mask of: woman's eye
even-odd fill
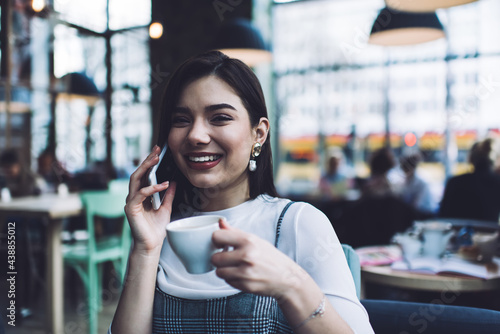
[[[231,121],[233,118],[227,115],[221,114],[217,114],[219,115],[214,115],[212,118],[212,122],[222,122]]]
[[[189,123],[189,118],[188,118],[184,116],[174,116],[172,119],[172,124],[175,125],[184,125]]]

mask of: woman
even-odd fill
[[[373,153],[370,159],[370,177],[362,187],[362,198],[377,198],[394,195],[393,187],[389,179],[388,174],[395,165],[395,159],[391,150],[385,147],[377,150]]]
[[[488,138],[474,144],[469,153],[469,162],[474,168],[472,172],[459,175],[450,178],[446,184],[440,205],[439,216],[447,218],[471,219],[495,222],[500,218],[500,176],[494,173],[494,167],[500,152],[498,145],[492,138]]]
[[[166,91],[158,145],[169,144],[169,158],[177,169],[175,181],[154,186],[145,186],[143,181],[149,169],[157,163],[160,149],[157,145],[131,177],[130,190],[125,209],[134,240],[130,255],[128,272],[111,329],[112,333],[293,333],[351,333],[353,329],[359,333],[372,333],[366,312],[356,297],[354,285],[340,244],[327,218],[309,204],[299,203],[287,206],[291,201],[277,198],[273,182],[268,118],[261,87],[252,70],[241,62],[215,51],[187,60],[171,77]],[[220,221],[220,229],[213,234],[214,244],[226,250],[211,257],[216,270],[205,274],[189,275],[174,255],[166,239],[166,227],[172,214],[179,216],[198,214],[219,214],[227,219]],[[167,189],[161,208],[156,211],[151,208],[150,195]]]

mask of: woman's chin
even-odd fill
[[[202,189],[216,188],[220,187],[220,182],[214,182],[214,180],[202,179],[198,178],[194,178],[194,179],[189,180],[192,185],[197,188]]]

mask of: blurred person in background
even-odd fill
[[[362,187],[362,197],[382,197],[394,194],[393,187],[388,177],[388,175],[392,168],[396,165],[394,156],[392,152],[389,148],[382,148],[375,151],[370,158],[370,177]]]
[[[397,192],[399,197],[406,203],[412,206],[416,211],[419,216],[431,216],[434,214],[435,208],[429,186],[416,172],[418,165],[421,161],[421,156],[418,154],[411,154],[400,157],[400,168],[404,173],[405,177]]]
[[[326,172],[321,176],[320,183],[321,198],[329,200],[343,199],[350,185],[350,178],[344,166],[344,156],[340,148],[336,147],[331,147],[328,152],[326,164]]]
[[[42,178],[25,165],[16,149],[7,149],[0,154],[0,178],[3,180],[0,183],[4,185],[9,190],[11,197],[17,197],[35,195],[39,195],[44,185]]]
[[[488,138],[473,145],[469,153],[469,161],[474,168],[473,172],[460,175],[450,178],[446,185],[440,207],[439,214],[441,217],[452,218],[475,219],[498,222],[500,213],[500,175],[493,173],[494,165],[499,155],[498,143],[492,139]]]
[[[76,171],[74,176],[72,189],[74,191],[97,190],[104,190],[108,189],[108,185],[110,181],[116,179],[118,175],[117,169],[111,164],[107,163],[105,160],[97,160],[89,163],[83,169]]]
[[[56,192],[58,185],[63,184],[67,184],[71,181],[71,176],[69,172],[65,169],[61,163],[56,157],[54,153],[47,149],[40,153],[37,160],[38,162],[38,166],[37,171],[40,177],[44,178],[45,184],[45,189],[43,189],[43,192]]]
[[[392,151],[388,148],[381,148],[374,152],[370,160],[370,165],[371,173],[370,177],[361,188],[361,197],[338,219],[333,224],[338,235],[341,240],[355,248],[366,246],[389,244],[395,233],[404,231],[413,224],[414,216],[414,211],[409,204],[403,202],[397,195],[395,186],[389,179],[389,174],[395,165],[395,159]]]

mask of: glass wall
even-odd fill
[[[41,152],[50,146],[51,151],[55,143],[57,157],[71,173],[103,160],[111,161],[116,168],[133,170],[133,161],[142,158],[149,152],[151,143],[150,70],[148,26],[151,20],[151,2],[147,0],[92,0],[80,2],[65,0],[45,1],[41,12],[34,9],[31,1],[20,1],[2,4],[0,14],[2,22],[0,29],[1,50],[0,55],[0,128],[7,134],[0,138],[1,147],[14,147],[21,151],[26,161],[34,162],[32,168],[36,170],[36,159]],[[96,94],[89,96],[69,91],[67,83],[61,78],[74,73],[86,76],[97,88]],[[110,114],[111,127],[107,122]],[[112,149],[108,153],[110,140]]]
[[[500,127],[500,117],[497,109],[500,104],[500,23],[497,18],[500,13],[500,2],[492,0],[486,0],[463,6],[438,10],[438,15],[447,32],[447,38],[417,45],[396,47],[385,47],[368,44],[369,33],[379,11],[384,5],[383,1],[354,0],[350,1],[321,1],[317,0],[278,4],[273,6],[273,46],[277,104],[280,112],[280,154],[282,163],[278,172],[278,185],[283,193],[314,194],[323,168],[323,160],[328,149],[333,146],[341,148],[346,158],[347,167],[354,176],[365,177],[369,175],[367,161],[372,151],[383,146],[389,137],[392,148],[397,155],[419,148],[425,161],[418,171],[432,184],[436,198],[440,197],[446,177],[467,171],[466,154],[473,142],[486,136],[498,134]],[[404,138],[409,132],[418,138],[413,148],[406,144]],[[449,175],[445,173],[445,151],[451,164]],[[446,148],[445,132],[448,128],[451,135]]]
[[[112,138],[113,145],[112,160],[115,166],[122,169],[132,168],[133,160],[140,159],[149,151],[151,139],[150,110],[150,90],[149,39],[147,27],[151,17],[151,2],[146,0],[136,1],[127,1],[95,0],[78,3],[60,0],[56,2],[54,8],[63,20],[69,24],[59,24],[54,27],[54,74],[57,79],[68,73],[75,72],[83,73],[93,80],[103,97],[107,84],[106,52],[111,52],[112,94],[111,100]],[[58,101],[56,110],[57,128],[57,153],[59,158],[66,163],[68,170],[74,171],[106,158],[106,108],[104,99],[100,99],[95,105],[90,106],[82,99]],[[90,155],[86,156],[84,143],[88,135],[91,142]],[[106,46],[106,36],[110,36],[110,51]],[[82,27],[76,29],[71,26]]]

